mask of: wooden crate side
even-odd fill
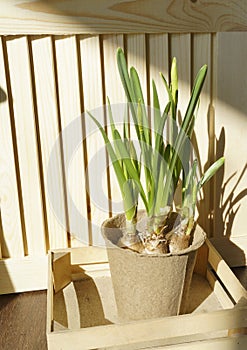
[[[209,248],[209,254],[208,261],[209,263],[217,274],[219,278],[225,286],[228,291],[236,303],[242,299],[242,298],[246,298],[247,300],[247,292],[240,282],[220,255],[214,247],[210,241],[206,241]]]
[[[234,306],[234,302],[232,301],[223,287],[219,281],[216,277],[214,273],[209,269],[207,269],[207,273],[206,276],[209,283],[209,284],[220,302],[224,309],[225,308],[230,308]]]
[[[230,267],[234,267],[245,266],[247,265],[247,236],[235,237],[234,236],[229,238],[225,237],[219,238],[212,238],[211,241],[219,253]]]
[[[53,279],[54,289],[55,293],[56,293],[67,285],[71,282],[71,263],[70,254],[69,252],[67,253],[56,253],[58,254],[51,253],[53,258],[52,261],[52,270],[47,273],[52,273]]]
[[[233,349],[244,350],[246,349],[247,337],[237,338],[231,338],[225,337],[227,338],[222,338],[207,340],[195,341],[189,342],[186,344],[178,344],[170,346],[160,347],[155,348],[155,350],[162,350],[162,349],[166,350],[170,349],[171,350],[188,350],[192,349],[199,350],[197,349],[204,350],[229,350]]]
[[[149,32],[208,32],[231,31],[242,31],[247,29],[247,9],[245,0],[240,0],[237,2],[226,2],[223,0],[211,0],[206,6],[205,2],[193,1],[182,1],[164,2],[163,0],[151,1],[146,1],[138,0],[134,2],[118,0],[114,1],[108,0],[98,2],[87,0],[82,2],[75,0],[39,1],[31,0],[27,2],[21,2],[17,0],[10,1],[6,0],[1,3],[1,9],[0,32],[4,34],[43,33],[69,34],[74,33],[98,33]]]
[[[99,348],[128,345],[149,342],[149,341],[166,340],[174,337],[191,335],[228,329],[234,327],[245,327],[247,324],[246,308],[239,308],[239,309],[215,311],[215,312],[190,315],[185,315],[160,319],[150,320],[118,325],[101,326],[72,331],[62,331],[55,333],[49,335],[48,340],[51,349],[54,349],[55,344],[63,347],[63,349],[69,349],[73,343],[74,349],[78,344],[78,350],[82,342],[85,349]]]

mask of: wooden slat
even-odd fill
[[[105,248],[103,247],[98,247],[91,246],[87,247],[78,247],[71,249],[71,248],[60,250],[54,250],[54,259],[56,259],[59,254],[68,253],[70,253],[71,259],[71,265],[79,265],[100,264],[108,262],[107,252]]]
[[[77,45],[75,35],[68,37],[62,37],[56,38],[55,42],[58,83],[59,103],[62,130],[68,127],[71,122],[77,118],[77,122],[66,139],[63,136],[63,147],[66,179],[66,190],[69,218],[69,230],[72,236],[71,246],[75,246],[89,243],[90,239],[88,235],[87,208],[85,185],[84,160],[83,144],[82,143],[83,138],[81,116],[82,110],[79,80],[78,62]],[[74,139],[82,142],[76,145],[73,151],[73,158],[69,160],[71,147]],[[76,206],[78,212],[76,211],[74,206]]]
[[[216,145],[216,155],[219,156],[223,154],[226,158],[224,170],[217,174],[215,188],[215,237],[246,236],[247,180],[246,172],[247,170],[246,155],[247,143],[246,133],[247,127],[247,104],[246,93],[247,79],[246,68],[247,46],[247,33],[232,33],[224,34],[219,33],[216,37],[217,53],[216,70],[215,113],[215,132],[217,140]]]
[[[13,103],[15,122],[20,172],[24,213],[28,250],[29,255],[35,255],[44,254],[46,250],[43,210],[41,196],[40,179],[38,157],[37,140],[35,120],[31,79],[27,37],[21,37],[7,40],[8,61],[9,63],[11,87],[13,99]]]
[[[4,68],[4,57],[2,43],[2,38],[0,44],[0,162],[1,166],[0,175],[0,189],[1,211],[0,219],[1,223],[1,229],[0,227],[1,234],[0,238],[1,254],[0,256],[5,258],[17,256],[24,256],[24,251],[22,230],[18,194],[17,182],[15,165],[14,152],[12,140],[13,137],[11,129],[10,113],[9,108],[9,100],[6,76]]]
[[[214,247],[210,241],[206,241],[209,247],[209,252],[208,261],[219,277],[236,303],[238,302],[243,298],[247,298],[247,292],[234,274],[226,263]]]
[[[109,217],[108,188],[107,174],[106,170],[107,166],[106,154],[104,148],[104,142],[100,133],[96,126],[87,115],[85,115],[86,137],[87,152],[89,191],[90,199],[90,210],[92,226],[92,243],[95,245],[101,245],[103,241],[100,231],[101,224],[105,219]],[[102,125],[104,124],[104,120],[105,118],[103,106],[104,102],[103,90],[102,71],[100,40],[99,36],[91,36],[87,37],[81,36],[80,39],[81,63],[82,70],[83,92],[84,110],[90,110]]]
[[[166,92],[165,87],[160,76],[161,71],[167,80],[169,76],[169,59],[168,38],[168,34],[151,34],[148,36],[149,56],[149,66],[150,88],[150,105],[153,106],[153,99],[152,80],[154,80],[157,88],[161,110],[163,111],[168,101],[167,93]]]
[[[45,199],[49,237],[49,245],[50,249],[67,247],[67,230],[62,224],[66,222],[65,199],[63,189],[63,179],[61,159],[61,151],[58,147],[52,160],[54,164],[52,165],[58,169],[59,176],[55,178],[50,179],[52,186],[56,188],[55,192],[61,207],[61,213],[62,217],[58,218],[54,215],[53,209],[51,206],[50,195],[47,182],[47,174],[48,164],[53,146],[58,137],[59,132],[56,91],[52,52],[52,43],[50,37],[37,37],[32,39],[31,46],[32,44],[33,61],[35,84],[37,103],[40,136],[42,156],[42,164],[45,192]],[[62,223],[57,220],[62,218]],[[51,174],[52,177],[56,174]]]
[[[211,145],[214,140],[214,135],[211,134],[212,128],[211,124],[213,123],[211,112],[211,76],[211,34],[194,34],[192,38],[192,79],[195,80],[197,72],[206,63],[208,67],[208,72],[200,98],[200,103],[198,112],[195,123],[195,131],[194,148],[197,154],[202,174],[211,164],[214,150],[212,149]],[[211,203],[211,195],[210,191],[211,183],[207,183],[203,188],[198,205],[199,215],[198,222],[204,229],[208,236],[212,235],[212,224],[210,220],[210,216],[212,209],[213,203]]]
[[[148,83],[147,70],[146,63],[147,65],[146,48],[146,39],[144,34],[131,34],[126,36],[126,57],[129,68],[133,66],[137,70],[139,77],[142,89],[144,101],[147,107],[149,104],[149,90],[147,85]],[[130,116],[130,132],[132,140],[137,140],[135,128],[133,122],[132,116]],[[145,207],[142,200],[139,197],[138,209],[145,209]],[[145,185],[145,178],[144,171],[141,171],[141,182]]]
[[[209,281],[209,285],[210,285],[214,292],[224,309],[228,308],[232,308],[234,305],[234,304],[227,294],[226,292],[211,270],[207,270],[207,280]]]
[[[55,332],[50,334],[48,340],[51,349],[55,349],[58,344],[62,344],[64,349],[69,349],[73,343],[74,349],[80,349],[82,338],[84,349],[98,348],[102,348],[114,346],[123,346],[127,344],[130,346],[134,344],[149,342],[154,342],[163,339],[165,341],[170,338],[181,337],[220,330],[224,330],[232,327],[245,326],[247,323],[246,308],[235,308],[237,309],[214,311],[214,312],[163,318],[138,322],[126,323],[120,326],[116,324],[98,327],[94,327],[93,330],[89,328],[85,328],[80,330],[66,331],[62,331],[56,334]]]
[[[198,350],[196,349],[205,350],[216,350],[214,349],[221,350],[232,349],[245,350],[246,348],[246,344],[247,340],[245,336],[240,338],[239,337],[233,338],[226,337],[224,338],[220,338],[214,339],[189,342],[184,344],[179,344],[170,346],[160,347],[154,348],[157,350],[162,350],[160,349],[167,350],[189,350],[193,349]]]
[[[109,97],[111,104],[124,103],[126,100],[124,92],[118,71],[116,57],[116,52],[118,47],[123,47],[124,44],[123,39],[123,35],[104,35],[103,38],[103,55],[104,62],[105,94]],[[113,214],[123,211],[122,199],[119,187],[115,176],[114,171],[112,166],[110,166],[110,174],[111,196],[111,204],[110,208]],[[118,110],[118,107],[114,108],[113,106],[113,117],[117,118],[118,121],[121,120],[121,115],[114,113],[114,110]],[[119,107],[123,115],[124,108]]]
[[[136,0],[138,1],[107,0],[98,2],[87,0],[82,2],[75,0],[40,1],[30,0],[27,3],[20,0],[4,1],[1,4],[1,9],[0,32],[3,34],[12,34],[29,33],[33,34],[42,33],[54,33],[58,34],[69,33],[91,33],[156,32],[174,32],[178,33],[187,32],[208,32],[231,31],[242,31],[247,29],[247,9],[245,0],[240,0],[236,2],[227,2],[223,0],[213,0],[208,3],[204,1],[174,1],[170,2],[161,0],[151,1]]]
[[[135,67],[138,72],[143,92],[144,101],[148,102],[147,72],[146,67],[147,58],[146,57],[146,50],[145,35],[143,34],[132,34],[126,36],[126,44],[127,58],[128,66],[131,67],[131,66]]]
[[[234,237],[233,235],[233,237],[229,239],[226,237],[219,238],[215,238],[211,239],[212,242],[215,247],[219,253],[230,267],[234,267],[245,266],[247,265],[247,238],[246,236]]]

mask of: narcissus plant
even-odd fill
[[[179,124],[178,118],[178,79],[176,57],[172,59],[170,85],[161,72],[161,76],[168,98],[165,108],[161,110],[160,103],[155,82],[152,82],[153,96],[152,109],[146,107],[138,73],[134,67],[128,68],[123,50],[120,47],[117,51],[117,62],[120,76],[127,100],[127,106],[131,116],[131,122],[124,115],[121,131],[115,124],[109,98],[107,109],[109,121],[107,131],[89,111],[88,113],[94,121],[102,134],[121,191],[126,220],[126,225],[119,245],[141,253],[145,252],[149,254],[176,252],[188,247],[191,234],[195,224],[196,207],[198,195],[202,187],[217,171],[224,163],[223,156],[210,166],[202,176],[198,175],[198,161],[194,157],[191,144],[191,139],[195,122],[195,116],[201,91],[207,74],[207,65],[202,66],[197,74],[185,114]],[[144,204],[146,214],[142,221],[137,223],[138,205],[141,199]],[[175,192],[177,197],[181,198],[179,205],[175,201]],[[134,125],[135,132],[130,132],[130,124]]]

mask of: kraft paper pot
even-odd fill
[[[105,221],[102,225],[102,233],[105,239],[111,274],[113,286],[119,317],[124,320],[137,320],[178,315],[186,312],[186,308],[187,300],[198,248],[205,242],[206,236],[200,227],[196,227],[190,247],[178,253],[174,254],[151,255],[141,254],[128,250],[120,248],[116,245],[122,234],[121,228],[124,227],[125,221],[124,214],[120,214]]]

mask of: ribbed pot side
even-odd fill
[[[198,248],[204,243],[206,236],[199,226],[195,229],[191,246],[185,250],[176,254],[149,255],[145,254],[141,254],[128,250],[120,248],[116,245],[119,239],[122,235],[121,227],[124,227],[125,218],[123,214],[120,214],[105,221],[102,226],[102,233],[106,242],[107,250],[113,286],[119,317],[124,320],[137,320],[177,315],[186,312],[186,305]]]

